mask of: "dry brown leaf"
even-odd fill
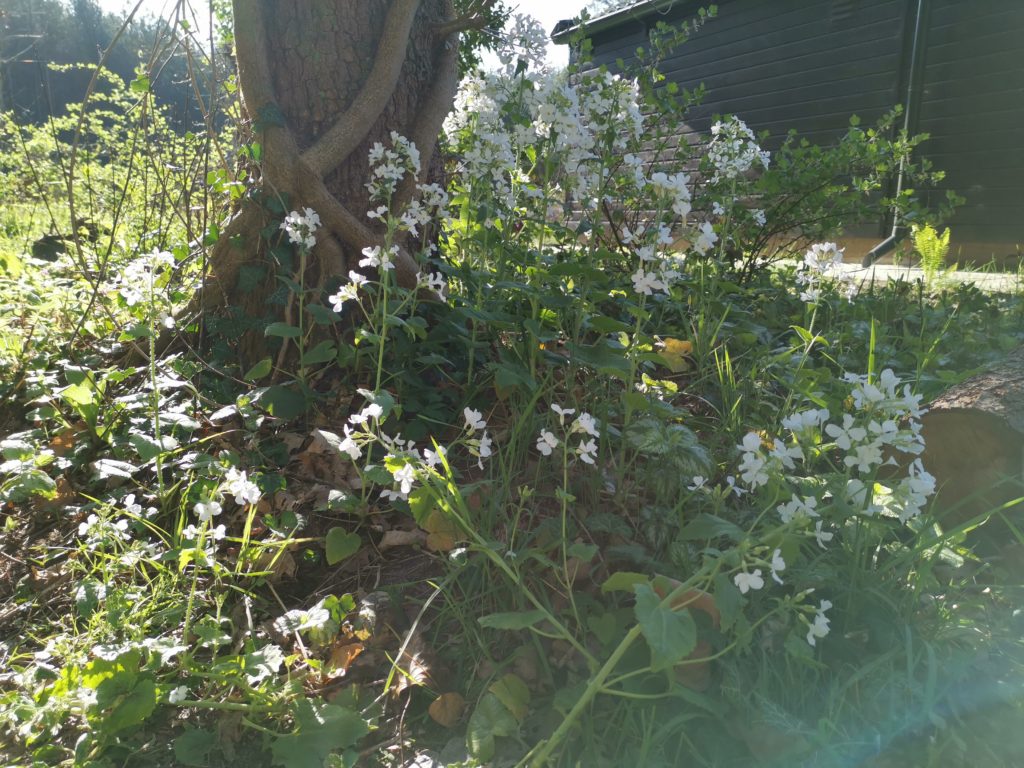
[[[50,447],[57,456],[64,456],[70,452],[77,442],[78,435],[85,429],[85,425],[80,422],[56,434],[50,442]]]
[[[450,692],[441,695],[430,705],[428,711],[431,718],[436,722],[446,728],[454,728],[460,720],[465,707],[465,701],[462,695],[456,692]]]
[[[358,642],[337,646],[332,650],[327,667],[327,674],[331,677],[338,677],[344,675],[348,670],[354,660],[362,653],[365,648],[363,644]]]
[[[254,564],[254,571],[269,571],[268,581],[275,582],[288,578],[292,578],[297,573],[298,567],[294,558],[288,550],[281,552],[279,558],[273,559],[277,553],[277,549],[264,549]]]
[[[456,548],[456,540],[451,536],[447,534],[429,534],[426,538],[426,545],[427,549],[433,552],[449,552]]]
[[[383,535],[378,545],[378,550],[383,551],[397,547],[416,546],[423,546],[427,541],[428,537],[422,530],[388,530]]]

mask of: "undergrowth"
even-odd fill
[[[907,160],[920,138],[892,133],[893,115],[827,149],[791,142],[769,154],[739,118],[723,117],[699,154],[668,141],[695,95],[658,87],[654,68],[624,80],[599,71],[566,76],[524,67],[530,47],[515,50],[504,73],[467,80],[448,126],[450,185],[421,185],[412,203],[393,204],[398,180],[419,170],[416,148],[400,135],[372,151],[374,217],[386,232],[341,281],[322,289],[307,285],[303,266],[321,227],[317,212],[265,200],[275,223],[263,231],[281,287],[264,360],[238,363],[236,317],[181,318],[222,212],[244,192],[245,179],[188,160],[214,146],[191,136],[174,145],[156,107],[101,115],[77,175],[103,237],[34,259],[28,243],[77,220],[40,179],[61,178],[68,126],[48,131],[4,122],[5,197],[36,205],[7,209],[0,289],[1,505],[0,723],[8,765],[641,765],[1015,765],[1022,676],[1019,569],[975,552],[976,536],[1010,509],[945,527],[928,504],[936,482],[922,465],[919,420],[929,399],[1023,342],[1024,301],[963,286],[934,291],[923,284],[849,285],[834,268],[843,252],[825,238],[878,205],[918,210],[913,196],[879,202],[887,172],[902,165],[923,184],[936,176]],[[419,289],[398,287],[389,261],[410,233],[423,243]],[[158,355],[158,342],[177,329],[186,343]],[[149,102],[142,83],[108,97]],[[130,138],[144,128],[168,138],[135,146]],[[680,44],[687,30],[663,30],[659,45]],[[800,268],[771,263],[795,254]]]

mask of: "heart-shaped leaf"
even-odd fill
[[[325,543],[326,558],[329,565],[334,565],[350,557],[360,549],[362,541],[359,535],[348,531],[341,527],[336,527],[327,532]]]

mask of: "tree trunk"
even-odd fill
[[[451,0],[364,0],[309,2],[290,0],[233,0],[238,77],[244,106],[262,153],[257,184],[264,199],[281,199],[289,210],[315,209],[324,223],[303,274],[286,275],[309,288],[324,288],[347,274],[352,259],[365,247],[382,243],[383,233],[368,218],[369,150],[376,141],[390,147],[392,130],[414,141],[420,151],[423,182],[431,164],[442,122],[452,105],[458,81],[458,33],[474,24],[476,19],[456,18]],[[245,202],[225,228],[211,255],[212,277],[191,309],[209,311],[217,308],[254,328],[241,340],[240,352],[244,363],[263,357],[261,319],[278,320],[285,308],[266,300],[279,286],[261,232],[271,219],[257,197]],[[404,248],[396,261],[396,279],[406,287],[414,287],[418,266]],[[267,269],[254,290],[252,274],[240,284],[241,268],[262,263]],[[395,194],[393,209],[408,201],[417,180],[407,179]]]
[[[988,371],[955,386],[934,400],[921,420],[926,449],[922,457],[925,468],[936,477],[938,490],[935,503],[946,527],[952,527],[1024,496],[1024,347],[1020,347]]]

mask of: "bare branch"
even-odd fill
[[[485,28],[488,22],[487,15],[496,4],[498,0],[479,0],[471,6],[469,11],[448,21],[435,25],[433,30],[438,39],[444,39],[453,34],[473,30],[479,30]]]
[[[340,116],[331,128],[303,153],[302,158],[310,169],[322,178],[338,167],[364,140],[371,127],[386,107],[394,92],[405,60],[412,26],[420,0],[395,0],[385,22],[373,67],[359,93],[344,114]]]

